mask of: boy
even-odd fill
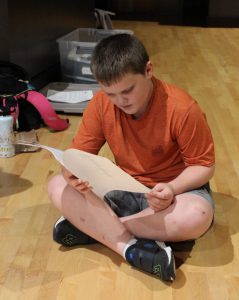
[[[165,246],[164,241],[184,241],[198,238],[208,230],[213,220],[213,202],[208,183],[214,172],[214,147],[211,133],[204,115],[195,101],[185,92],[154,77],[152,64],[142,43],[134,35],[120,34],[104,39],[97,44],[93,54],[91,68],[102,89],[91,100],[84,113],[81,125],[70,147],[97,154],[106,141],[109,145],[117,165],[137,180],[151,189],[149,193],[131,193],[123,191],[113,191],[106,194],[103,200],[96,196],[89,183],[75,177],[65,169],[61,174],[54,177],[49,184],[49,196],[54,204],[64,216],[57,221],[54,227],[54,240],[67,246],[99,241],[121,255],[132,265],[144,271],[154,274],[162,279],[171,281],[175,279],[175,269],[174,258],[170,247]]]

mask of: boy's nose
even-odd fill
[[[121,107],[121,105],[125,105],[129,102],[128,101],[127,97],[119,95],[117,98],[117,102]]]

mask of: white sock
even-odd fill
[[[126,259],[125,255],[127,248],[128,250],[128,247],[136,243],[137,241],[137,239],[133,238],[131,238],[127,243],[124,248],[123,252],[123,256],[126,261]]]
[[[159,247],[160,247],[164,249],[167,247],[165,243],[160,241],[155,241]]]
[[[155,241],[158,246],[165,250],[166,253],[168,257],[170,263],[172,256],[172,249],[163,242],[157,241]]]

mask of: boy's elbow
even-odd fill
[[[208,176],[209,174],[209,178],[210,180],[213,176],[215,172],[215,165],[208,167],[208,174],[209,172]]]

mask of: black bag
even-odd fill
[[[28,75],[25,69],[15,64],[8,62],[0,61],[0,113],[7,115],[11,114],[14,118],[14,124],[15,130],[22,131],[28,131],[32,129],[38,129],[43,123],[41,116],[36,108],[30,103],[26,100],[28,91],[34,89],[31,87],[29,87]],[[17,94],[19,96],[16,98]]]
[[[27,96],[27,92],[23,93],[25,94],[21,94],[21,97],[20,102],[18,99],[18,111],[19,109],[18,117],[16,123],[16,127],[18,131],[29,131],[33,129],[39,129],[44,122],[43,121],[40,114],[36,108],[29,102],[26,100]]]
[[[15,95],[23,92],[23,91],[28,89],[28,76],[26,70],[19,66],[10,62],[0,61],[0,95],[9,95],[13,94]]]
[[[15,130],[22,131],[28,131],[32,129],[38,129],[42,124],[48,126],[52,130],[59,131],[68,128],[69,124],[68,119],[61,119],[55,112],[48,100],[44,95],[37,91],[29,84],[27,72],[21,67],[12,63],[0,61],[0,114],[5,115],[11,114],[14,118],[14,122]]]

